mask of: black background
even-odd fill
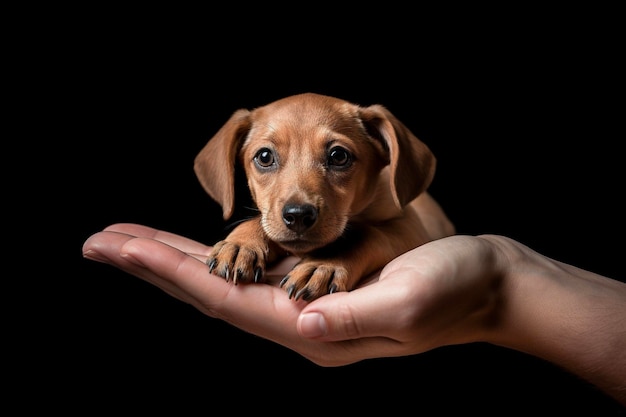
[[[587,30],[574,27],[529,39],[524,32],[505,37],[491,31],[475,37],[423,38],[407,34],[403,45],[378,39],[375,33],[344,34],[340,44],[335,38],[304,40],[285,31],[267,40],[249,34],[234,40],[234,29],[214,35],[171,33],[157,36],[137,30],[120,36],[115,27],[102,23],[93,31],[86,22],[57,57],[51,42],[46,61],[58,63],[42,80],[40,108],[55,114],[46,121],[50,132],[37,152],[49,163],[43,184],[51,193],[37,203],[42,212],[55,212],[40,243],[59,255],[38,292],[52,305],[32,320],[43,332],[30,331],[41,349],[33,360],[39,366],[34,384],[57,392],[47,403],[65,409],[147,410],[175,405],[206,413],[216,412],[218,406],[234,413],[241,410],[299,412],[384,409],[388,412],[425,410],[481,412],[496,415],[507,411],[578,411],[589,408],[598,415],[618,413],[614,402],[591,386],[541,360],[486,344],[447,347],[411,357],[370,360],[339,368],[319,368],[290,350],[205,316],[146,283],[106,265],[82,259],[80,246],[89,235],[115,222],[136,222],[180,234],[211,244],[226,232],[220,209],[203,191],[193,173],[193,157],[237,108],[253,108],[291,94],[310,92],[332,95],[364,105],[384,104],[434,151],[439,167],[430,191],[444,207],[461,234],[497,233],[512,237],[546,255],[619,280],[626,279],[622,268],[624,225],[623,178],[623,68],[605,32],[590,38]]]

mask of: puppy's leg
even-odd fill
[[[263,232],[260,223],[259,217],[240,223],[225,239],[215,244],[206,262],[211,272],[224,278],[228,281],[232,280],[235,284],[249,282],[263,282],[267,264],[273,261],[276,256],[271,243]]]
[[[456,232],[455,226],[450,220],[439,204],[429,193],[425,192],[411,202],[412,207],[416,210],[426,231],[428,236],[433,240],[448,236],[454,235]]]
[[[367,225],[353,226],[350,232],[331,245],[305,256],[281,282],[280,286],[286,290],[290,298],[301,299],[311,301],[329,293],[353,290],[360,280],[376,271],[401,254],[431,240],[423,224],[412,208],[407,208],[404,217],[393,219],[375,226]]]

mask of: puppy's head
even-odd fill
[[[233,214],[235,202],[235,170],[243,167],[251,194],[261,215],[261,225],[266,236],[288,251],[298,255],[329,244],[341,236],[351,221],[375,221],[399,215],[403,207],[428,187],[434,175],[435,159],[427,146],[413,135],[406,126],[380,105],[364,107],[331,97],[308,93],[285,98],[252,110],[238,109],[195,158],[195,172],[204,189],[222,206],[225,220]]]

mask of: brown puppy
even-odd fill
[[[413,135],[405,125],[380,105],[362,107],[336,98],[308,93],[288,97],[250,111],[243,109],[237,111],[196,156],[194,170],[207,193],[222,206],[225,220],[234,213],[235,171],[243,167],[259,215],[240,223],[223,241],[216,243],[207,262],[212,272],[236,283],[261,282],[269,263],[290,253],[302,259],[280,283],[290,298],[312,300],[328,293],[352,290],[361,278],[381,268],[395,257],[426,242],[456,233],[454,227],[436,201],[426,192],[435,172],[435,158],[427,146]]]

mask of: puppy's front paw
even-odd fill
[[[342,291],[349,291],[349,287],[348,270],[340,264],[324,263],[317,261],[302,261],[294,267],[290,273],[281,280],[280,287],[287,291],[289,298],[293,298],[297,300],[301,298],[306,301],[311,301],[326,294]]]
[[[247,245],[234,243],[224,240],[214,245],[213,249],[206,262],[209,267],[210,272],[224,278],[228,281],[232,280],[234,284],[250,282],[259,282],[263,281],[266,267],[266,252],[262,246],[256,246],[252,244]]]

